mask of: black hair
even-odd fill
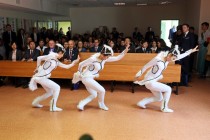
[[[100,53],[104,55],[104,56],[108,56],[112,54],[111,49],[110,51],[107,47],[107,49],[104,47],[103,47]]]
[[[201,25],[203,26],[204,25],[208,27],[209,27],[209,23],[207,22],[203,22]]]
[[[184,23],[184,24],[181,25],[183,26],[187,26],[189,28],[190,27],[189,24]]]

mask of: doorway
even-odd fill
[[[171,47],[171,43],[169,39],[169,34],[170,28],[171,30],[174,26],[175,28],[174,33],[176,30],[176,28],[179,24],[179,20],[161,20],[161,38],[165,41],[167,46],[170,47]]]

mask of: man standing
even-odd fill
[[[182,36],[180,48],[181,52],[181,54],[184,53],[190,49],[194,48],[194,36],[193,34],[189,32],[189,25],[187,24],[183,24],[182,27],[183,34]],[[184,58],[181,61],[181,84],[184,86],[188,86],[188,78],[190,70],[190,56],[188,56]]]
[[[11,25],[9,24],[6,25],[6,30],[7,31],[3,32],[3,37],[2,35],[3,39],[3,40],[6,52],[6,58],[8,58],[9,54],[9,53],[11,50],[11,43],[16,41],[16,33],[12,31]]]

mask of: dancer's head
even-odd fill
[[[111,56],[113,56],[113,51],[111,47],[106,45],[105,44],[100,53],[100,58],[101,60],[105,60],[109,58]]]
[[[169,61],[175,61],[177,58],[179,54],[180,56],[180,52],[178,48],[178,45],[175,45],[175,47],[169,51],[166,57],[166,60]]]
[[[59,49],[57,53],[57,55],[58,53],[57,58],[60,59],[63,57],[64,53],[64,51],[60,49]]]

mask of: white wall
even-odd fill
[[[190,26],[194,26],[195,27],[195,31],[197,34],[200,30],[200,25],[199,21],[200,17],[200,10],[201,0],[188,0],[187,3],[187,8],[186,19],[186,23],[190,24]]]
[[[59,15],[64,16],[69,16],[69,7],[68,7],[65,5],[63,5],[59,4],[59,1],[55,1],[41,0],[19,0],[18,2],[15,0],[0,0],[0,6],[4,8],[5,7],[9,9],[11,9],[11,7],[17,10],[20,10],[20,8],[24,8],[32,10],[34,10],[34,12],[38,11],[39,12],[45,12],[49,14]]]
[[[205,22],[210,22],[210,13],[209,15],[210,8],[210,0],[201,0],[200,16],[200,23],[204,22],[207,21]]]
[[[13,10],[0,9],[0,17],[9,17],[13,18],[28,19],[39,20],[43,21],[42,20],[44,21],[52,19],[51,18],[50,16],[38,14],[34,14],[26,12],[24,12]]]
[[[87,8],[70,8],[70,16],[72,23],[72,32],[75,33],[83,33],[87,31],[92,31],[95,27],[104,26],[104,25],[109,27],[110,30],[113,27],[117,27],[118,31],[123,32],[127,35],[131,35],[132,31],[133,33],[133,28],[137,26],[143,34],[144,32],[145,34],[147,26],[151,26],[158,36],[159,34],[160,36],[160,23],[161,19],[179,19],[181,23],[185,22],[186,16],[184,13],[183,15],[186,5],[184,4],[180,5],[176,5],[158,6],[154,6],[132,7],[109,7]]]

